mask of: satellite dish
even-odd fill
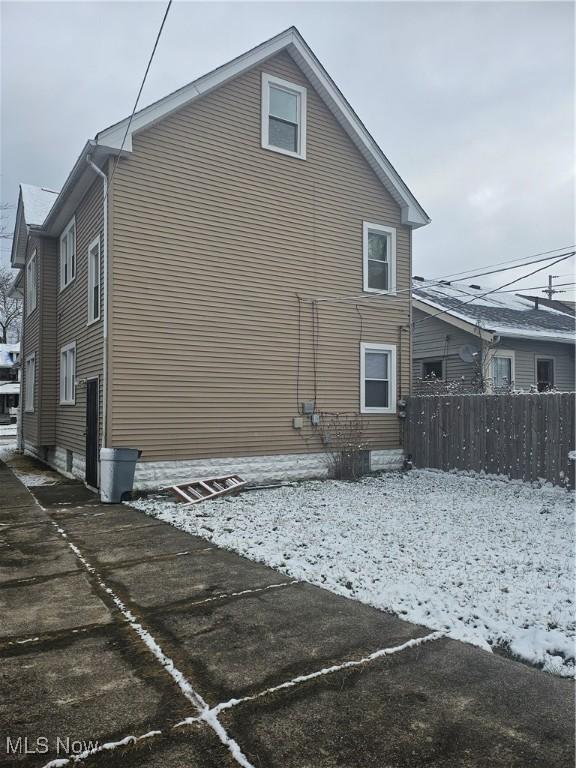
[[[480,354],[480,349],[474,345],[466,344],[459,348],[458,354],[461,360],[465,362],[470,363],[474,362]]]

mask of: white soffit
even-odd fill
[[[286,50],[303,72],[389,192],[402,209],[402,222],[415,228],[429,224],[430,219],[387,158],[383,153],[297,30],[292,27],[213,71],[134,114],[131,124],[127,118],[100,132],[96,137],[96,143],[119,150],[124,141],[124,151],[132,152],[132,136],[170,114],[280,52]],[[131,128],[123,141],[129,124]]]

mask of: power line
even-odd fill
[[[522,257],[505,261],[486,265],[482,269],[501,266],[504,264],[509,264],[521,261],[525,261],[527,259],[535,259],[541,256],[545,256],[576,247],[576,244],[572,244],[562,247],[534,254],[528,257]],[[465,275],[471,272],[475,271],[476,267],[471,269],[456,273],[451,276],[455,278],[459,275]],[[551,256],[550,259],[555,258],[555,256]],[[462,279],[473,279],[466,277]]]
[[[548,288],[548,285],[542,285],[538,286],[524,287],[520,287],[513,289],[505,290],[501,291],[500,288],[498,292],[510,292],[527,291],[531,291],[543,289]],[[564,283],[556,284],[555,287],[560,287],[571,286],[576,285],[576,282],[568,282]]]
[[[468,280],[488,275],[520,268],[544,261],[549,261],[558,257],[558,249],[553,249],[552,251],[544,252],[524,257],[524,264],[518,264],[516,259],[512,266],[504,267],[488,272],[479,272],[464,278]],[[305,297],[301,298],[306,301],[316,301],[324,303],[338,303],[348,301],[366,300],[390,295],[389,291],[373,291],[375,292],[332,297],[319,298]],[[419,283],[419,287],[425,288],[440,285],[449,280],[462,273],[454,273],[435,279],[426,280]],[[415,286],[411,285],[410,287],[396,291],[393,295],[396,296],[413,290]],[[556,255],[534,260],[536,256],[543,256],[544,253],[553,253]],[[570,256],[575,254],[571,251]],[[480,266],[475,269],[482,269]]]
[[[575,251],[565,254],[550,265],[545,265],[529,273],[493,289],[491,289],[466,301],[461,303],[461,306],[464,306],[493,293],[494,293],[531,276],[539,272],[549,268],[575,255],[576,251]],[[451,307],[431,315],[427,315],[423,318],[413,322],[413,326],[434,318],[451,311],[458,311],[460,307],[457,308]]]
[[[117,154],[112,172],[109,180],[109,184],[111,183],[117,168],[131,125],[134,116],[136,112],[141,95],[158,45],[166,20],[172,4],[172,0],[169,0],[165,10],[163,18],[159,29],[156,38],[136,99],[123,138],[120,148]]]

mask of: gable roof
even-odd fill
[[[20,188],[25,222],[28,226],[37,227],[41,226],[45,220],[56,200],[59,192],[42,187],[39,187],[27,184],[20,184]]]
[[[305,75],[386,188],[401,208],[403,223],[415,228],[428,224],[430,219],[393,166],[376,143],[361,121],[295,27],[290,28],[218,68],[135,113],[130,122],[130,116],[99,132],[94,139],[87,142],[67,179],[55,204],[44,222],[44,228],[48,234],[57,234],[72,214],[77,200],[84,193],[94,178],[94,173],[84,160],[89,153],[95,163],[102,164],[107,157],[121,153],[128,155],[132,150],[132,139],[134,135],[227,82],[282,51],[287,52]]]
[[[13,266],[22,266],[25,259],[26,239],[31,229],[39,229],[43,224],[57,200],[59,193],[46,188],[22,183],[19,187],[19,194],[15,225],[11,251],[11,262]]]
[[[451,282],[428,285],[414,285],[412,294],[416,306],[432,316],[439,312],[438,318],[447,322],[457,322],[458,326],[468,325],[471,332],[483,331],[488,334],[493,334],[513,338],[517,338],[575,343],[575,318],[562,311],[542,306],[536,310],[534,301],[526,297],[508,293],[492,293],[484,297],[489,288],[474,288],[464,283]]]

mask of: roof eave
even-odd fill
[[[19,267],[24,265],[24,260],[22,254],[22,250],[20,247],[20,233],[22,221],[22,211],[23,207],[22,202],[22,193],[20,188],[19,191],[16,218],[14,228],[14,234],[12,240],[10,259],[11,265],[13,268]]]
[[[97,134],[95,143],[119,150],[121,146],[126,153],[132,152],[132,136],[154,124],[168,115],[199,98],[283,50],[287,51],[306,75],[338,121],[400,207],[402,223],[413,228],[424,226],[430,222],[430,218],[372,137],[334,82],[296,28],[292,27],[276,36],[134,114],[131,120],[127,118],[111,126]]]
[[[427,302],[421,299],[413,296],[412,299],[413,307],[420,310],[433,317],[437,315],[439,319],[474,335],[488,342],[492,342],[494,338],[494,332],[490,329],[485,328],[478,324],[473,323],[463,318],[454,315],[452,311],[432,302]]]
[[[58,236],[71,218],[78,205],[97,176],[89,165],[86,159],[88,154],[96,165],[103,166],[108,157],[118,154],[118,149],[109,146],[99,145],[93,140],[89,140],[84,146],[47,217],[41,227],[38,228],[39,233],[48,236]]]

